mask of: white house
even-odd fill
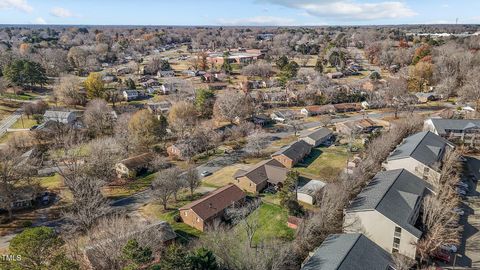
[[[423,199],[427,195],[433,192],[431,186],[425,181],[404,169],[379,172],[358,196],[353,200],[345,211],[344,228],[344,232],[349,233],[362,233],[379,246],[390,253],[399,253],[414,259],[416,255],[416,244],[421,237],[423,233],[420,228],[415,226],[419,217],[419,213]]]
[[[134,100],[138,98],[139,94],[137,90],[124,90],[122,93],[125,100],[127,101]]]
[[[324,188],[326,184],[324,182],[317,180],[311,180],[305,184],[297,189],[297,200],[308,204],[313,205],[315,202],[316,196],[319,191]]]
[[[387,170],[405,169],[419,177],[430,182],[434,179],[439,179],[443,160],[445,154],[454,149],[454,145],[445,139],[429,131],[421,132],[404,139],[389,156],[382,166]]]

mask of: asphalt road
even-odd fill
[[[2,137],[7,131],[21,116],[23,112],[23,110],[21,109],[17,109],[16,111],[6,118],[0,122],[0,137]]]

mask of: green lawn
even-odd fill
[[[25,117],[24,116],[22,121],[22,118],[18,119],[11,127],[13,129],[29,129],[38,124],[37,121],[31,118],[29,119]]]
[[[32,100],[34,97],[32,95],[28,94],[21,94],[17,95],[10,93],[5,93],[7,94],[0,95],[1,98],[13,99],[20,100]]]
[[[287,224],[288,214],[287,212],[288,211],[277,205],[266,203],[262,203],[260,207],[253,213],[247,218],[251,219],[254,218],[258,218],[259,227],[257,231],[254,236],[254,241],[257,243],[263,240],[276,238],[280,238],[286,240],[292,240],[294,237],[294,229],[288,228]]]
[[[144,190],[148,188],[155,178],[156,173],[151,173],[153,174],[148,174],[140,177],[126,184],[121,186],[117,186],[107,187],[104,191],[106,196],[111,199],[117,199],[135,194],[136,193]]]
[[[62,177],[58,174],[53,174],[55,175],[43,177],[39,177],[38,180],[41,187],[52,190],[55,189],[61,188],[63,186],[63,182]]]
[[[342,146],[336,146],[327,148],[323,147],[317,148],[312,149],[312,151],[302,164],[297,165],[296,169],[302,174],[307,177],[314,178],[321,180],[330,181],[334,181],[346,166],[347,161],[348,157],[348,153],[346,147]]]

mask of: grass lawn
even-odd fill
[[[234,180],[233,176],[238,169],[244,169],[248,168],[248,165],[236,164],[229,166],[223,168],[218,171],[207,177],[203,178],[202,183],[202,185],[209,187],[221,187],[225,186],[229,184]]]
[[[254,218],[258,218],[259,229],[257,231],[254,237],[254,242],[258,243],[263,240],[276,238],[280,238],[286,240],[292,240],[294,237],[294,229],[288,228],[287,224],[288,214],[287,212],[288,211],[277,205],[266,203],[262,203],[260,207],[248,217],[249,219]]]
[[[47,189],[51,190],[58,189],[63,187],[63,182],[62,178],[59,174],[55,174],[51,176],[41,177],[38,178],[40,186]]]
[[[133,195],[133,194],[144,190],[148,188],[154,179],[156,174],[152,173],[138,178],[124,185],[120,186],[115,186],[105,187],[104,192],[105,196],[111,199],[119,199],[128,196]]]
[[[320,180],[331,181],[335,180],[336,178],[346,166],[347,161],[348,157],[348,153],[345,146],[335,146],[327,148],[321,147],[312,149],[310,156],[306,158],[304,162],[297,167],[296,168],[299,172],[307,177],[312,177]]]
[[[36,125],[38,125],[37,121],[31,118],[29,119],[25,117],[23,117],[23,122],[22,119],[18,119],[11,127],[13,129],[29,129],[32,127]]]
[[[273,142],[272,145],[274,147],[280,147],[288,145],[298,140],[298,137],[293,135],[291,136],[289,136]]]

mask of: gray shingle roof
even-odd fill
[[[299,140],[286,147],[283,148],[273,154],[272,156],[282,155],[282,154],[288,157],[293,160],[300,160],[311,151],[312,147],[312,146],[302,140]]]
[[[415,221],[411,219],[415,212],[415,206],[421,201],[424,196],[430,192],[432,188],[428,183],[404,169],[379,172],[353,201],[347,209],[347,212],[351,212],[375,210],[394,222],[399,226],[419,238],[423,232],[413,226]]]
[[[452,144],[443,138],[429,131],[425,131],[413,135],[405,139],[390,155],[386,160],[393,160],[411,157],[426,165],[431,166],[438,162],[442,159],[446,147],[453,147],[453,144]]]
[[[322,128],[315,130],[305,136],[306,137],[310,138],[316,141],[320,141],[325,139],[331,136],[333,133],[330,129],[326,128]]]
[[[470,119],[472,120],[464,119],[431,119],[432,123],[434,126],[439,135],[444,135],[447,133],[446,130],[461,130],[463,131],[467,129],[473,128],[480,129],[480,119]]]
[[[282,182],[286,179],[286,175],[288,171],[280,162],[274,159],[270,159],[258,163],[253,167],[247,171],[243,170],[239,170],[235,173],[234,178],[245,176],[249,179],[256,184],[259,184],[266,181],[276,184]]]
[[[311,195],[315,195],[315,193],[324,187],[325,187],[326,183],[323,182],[318,180],[310,180],[310,181],[306,183],[302,186],[298,188],[297,192],[300,193]]]
[[[363,235],[358,233],[353,234],[337,234],[328,236],[326,240],[316,249],[314,254],[308,259],[301,269],[304,270],[383,270],[389,269],[386,267],[393,265],[391,257],[387,252]]]

